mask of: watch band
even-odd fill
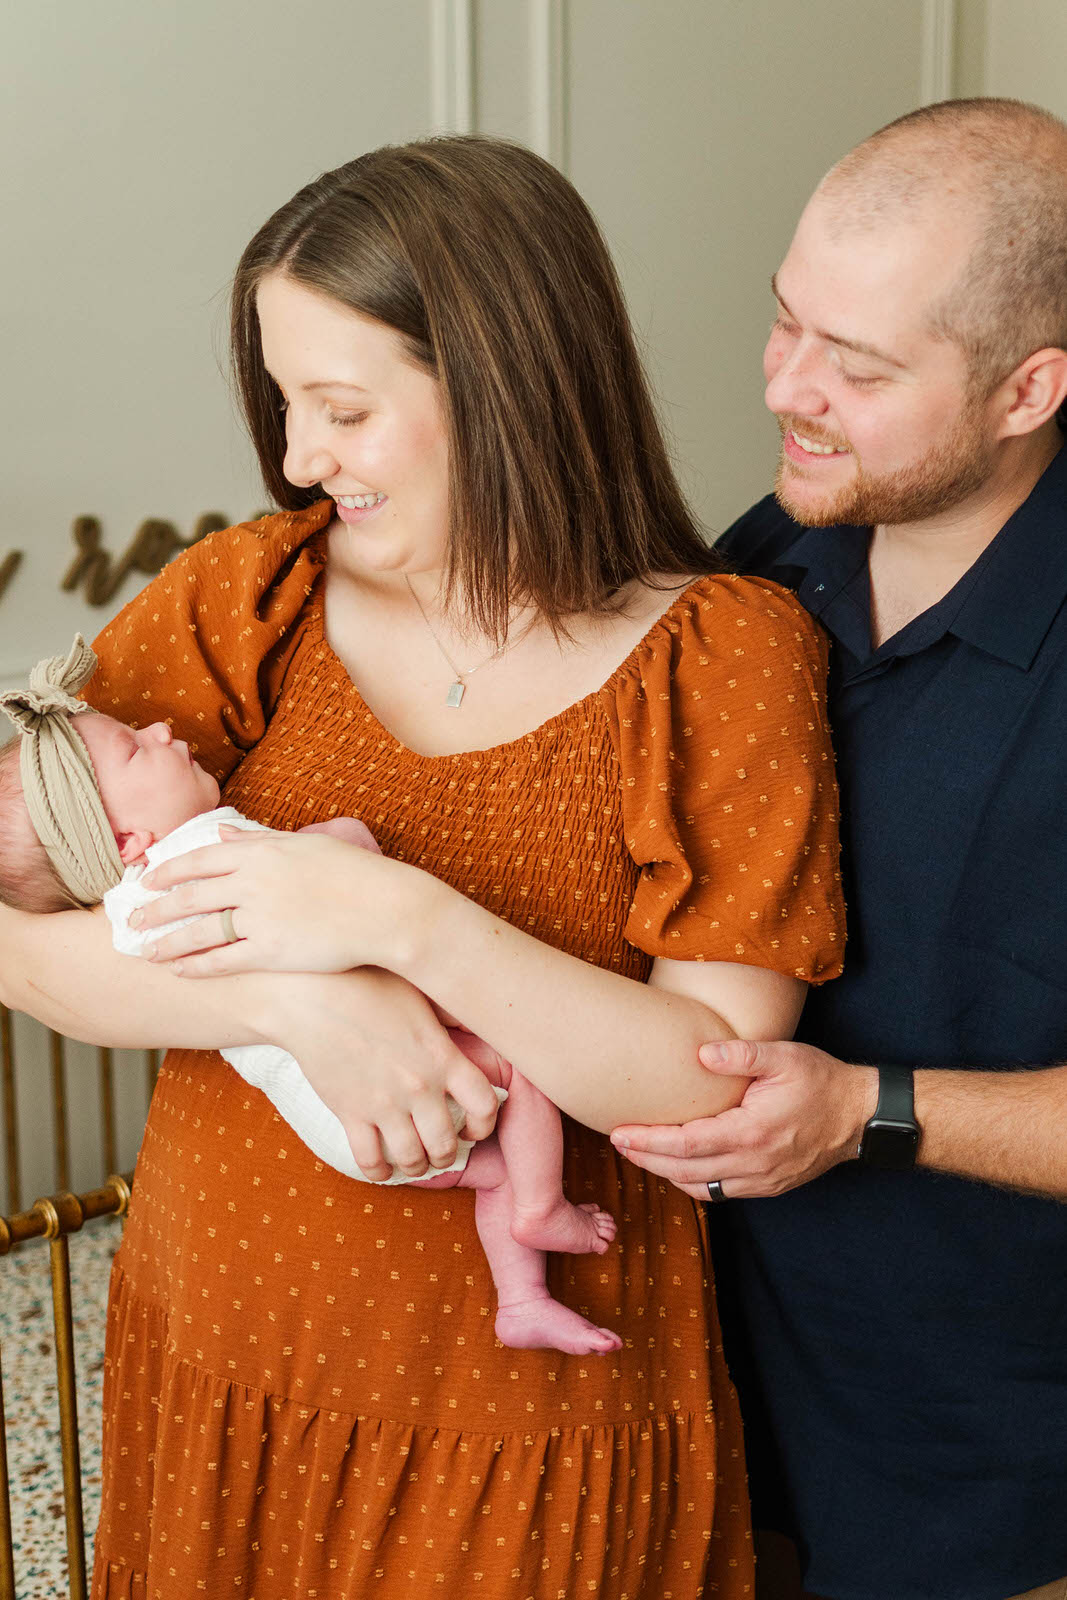
[[[879,1069],[879,1095],[875,1112],[865,1126],[858,1153],[859,1159],[871,1166],[888,1170],[908,1170],[915,1165],[921,1132],[914,1110],[914,1073],[912,1068],[894,1065],[881,1065]]]
[[[891,1065],[883,1065],[878,1067],[879,1075],[879,1094],[873,1120],[915,1124],[914,1107],[914,1070],[910,1067]]]

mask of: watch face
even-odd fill
[[[908,1170],[914,1167],[919,1141],[919,1129],[915,1124],[873,1120],[867,1124],[860,1149],[860,1157],[867,1165],[886,1170]]]

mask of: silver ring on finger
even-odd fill
[[[223,934],[226,943],[230,944],[237,941],[240,937],[234,928],[233,917],[234,908],[226,908],[220,914]]]
[[[727,1199],[724,1193],[721,1182],[716,1180],[709,1180],[706,1185],[710,1202],[715,1203],[723,1201]]]

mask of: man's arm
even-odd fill
[[[757,1043],[739,1040],[706,1045],[699,1056],[713,1073],[749,1079],[741,1104],[718,1115],[676,1127],[619,1127],[611,1135],[619,1150],[641,1167],[665,1177],[696,1198],[707,1198],[707,1182],[721,1182],[726,1199],[774,1196],[809,1181],[840,1162],[855,1157],[865,1123],[873,1113],[878,1098],[877,1069],[845,1063],[811,1046],[792,1042]],[[1007,1072],[923,1068],[915,1072],[915,1109],[922,1132],[918,1165],[996,1185],[1067,1199],[1067,1065]]]

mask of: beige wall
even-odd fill
[[[2,66],[7,135],[0,148],[8,234],[0,262],[5,378],[0,433],[7,448],[0,484],[0,555],[21,548],[24,562],[0,600],[0,683],[19,677],[39,655],[65,646],[76,627],[91,635],[142,580],[132,576],[111,606],[99,611],[57,585],[71,555],[70,521],[82,513],[100,517],[107,547],[119,553],[145,517],[163,517],[187,533],[203,511],[243,517],[263,503],[223,380],[226,283],[237,255],[255,226],[303,181],[367,148],[449,126],[503,133],[528,141],[569,171],[601,219],[618,262],[686,484],[708,525],[720,529],[768,486],[777,433],[762,407],[759,359],[771,307],[768,285],[807,193],[826,167],[858,138],[921,100],[949,93],[958,54],[985,60],[972,26],[985,6],[943,0],[646,0],[304,0],[36,0],[7,8]],[[20,1022],[22,1123],[25,1140],[37,1139],[25,1188],[51,1187],[38,1048]],[[90,1051],[74,1051],[72,1077],[78,1182],[98,1175]],[[1060,0],[992,7],[991,47],[1003,72],[1015,72],[1006,17],[1027,8],[1054,30]],[[144,1107],[141,1064],[127,1063],[126,1160]],[[1061,49],[1041,54],[1045,75],[1064,54]]]
[[[202,511],[245,516],[262,502],[223,381],[226,283],[238,252],[254,227],[304,180],[363,149],[449,123],[507,133],[532,142],[568,168],[602,219],[624,276],[686,481],[707,520],[718,528],[765,487],[774,437],[761,411],[758,359],[769,308],[766,286],[806,192],[833,158],[863,133],[917,101],[922,75],[924,0],[895,0],[890,30],[881,5],[839,0],[665,0],[389,0],[312,0],[300,9],[280,0],[41,0],[9,10],[5,26],[5,96],[12,133],[0,152],[11,225],[0,268],[6,364],[3,429],[7,452],[0,488],[0,549],[27,552],[0,605],[0,681],[16,676],[42,651],[62,645],[77,625],[94,632],[105,614],[58,590],[76,514],[99,516],[107,546],[119,552],[145,517],[166,518],[187,534]],[[132,576],[114,605],[144,581]]]
[[[1067,118],[1067,7],[1062,0],[985,0],[980,4],[972,3],[961,15],[962,65],[971,64],[967,86],[962,85],[959,92],[1002,95],[1036,102]]]

